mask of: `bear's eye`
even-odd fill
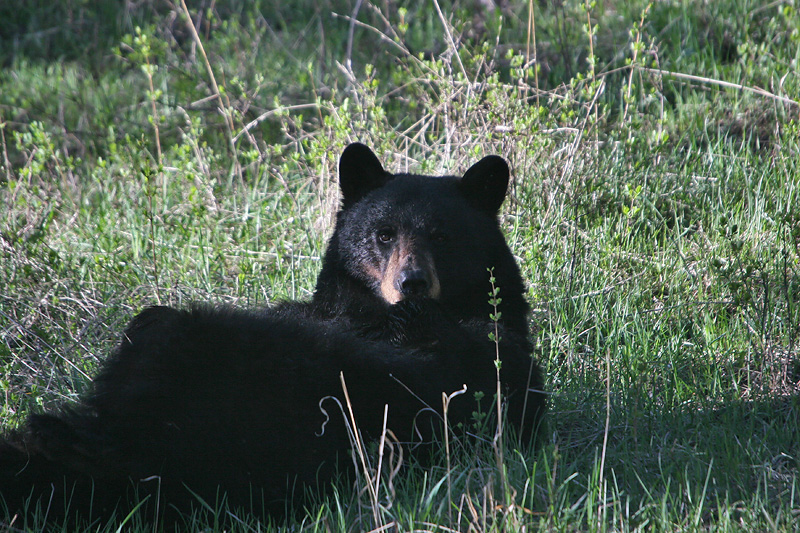
[[[389,228],[383,228],[378,231],[376,235],[377,239],[381,243],[386,244],[391,242],[394,238],[395,234],[393,229]]]

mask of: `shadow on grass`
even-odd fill
[[[555,506],[563,513],[590,516],[592,500],[603,513],[611,522],[626,521],[632,526],[656,523],[700,526],[705,523],[735,522],[749,524],[771,517],[786,526],[799,526],[800,518],[796,510],[800,497],[797,492],[800,440],[800,395],[749,400],[730,401],[706,408],[684,405],[668,410],[635,411],[616,406],[612,398],[603,476],[608,488],[601,487],[599,467],[602,460],[606,410],[602,402],[593,402],[591,407],[562,413],[552,412],[553,439],[540,460],[547,464],[546,473],[551,479],[536,479],[541,488],[538,505],[551,506],[553,497],[566,503]]]

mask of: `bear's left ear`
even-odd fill
[[[504,159],[495,155],[483,158],[468,169],[459,183],[459,188],[463,194],[475,208],[493,216],[497,214],[504,200],[507,190],[509,179],[509,167]]]
[[[385,171],[375,154],[366,146],[360,143],[354,143],[347,146],[341,156],[339,164],[339,182],[343,197],[343,209],[351,206],[372,190],[382,187],[394,176]]]

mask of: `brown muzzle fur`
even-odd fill
[[[380,291],[383,298],[390,304],[395,304],[402,300],[412,297],[424,297],[438,299],[441,291],[438,277],[434,263],[429,253],[416,250],[413,239],[402,238],[398,241],[385,265],[381,278]]]

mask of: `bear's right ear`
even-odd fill
[[[497,214],[505,198],[508,186],[510,172],[507,162],[499,156],[492,155],[485,157],[468,169],[459,183],[459,187],[462,193],[475,208],[492,216]]]
[[[353,143],[346,147],[340,159],[339,166],[339,182],[343,197],[343,209],[351,206],[371,191],[384,185],[394,176],[385,171],[375,154],[366,146],[360,143]]]

